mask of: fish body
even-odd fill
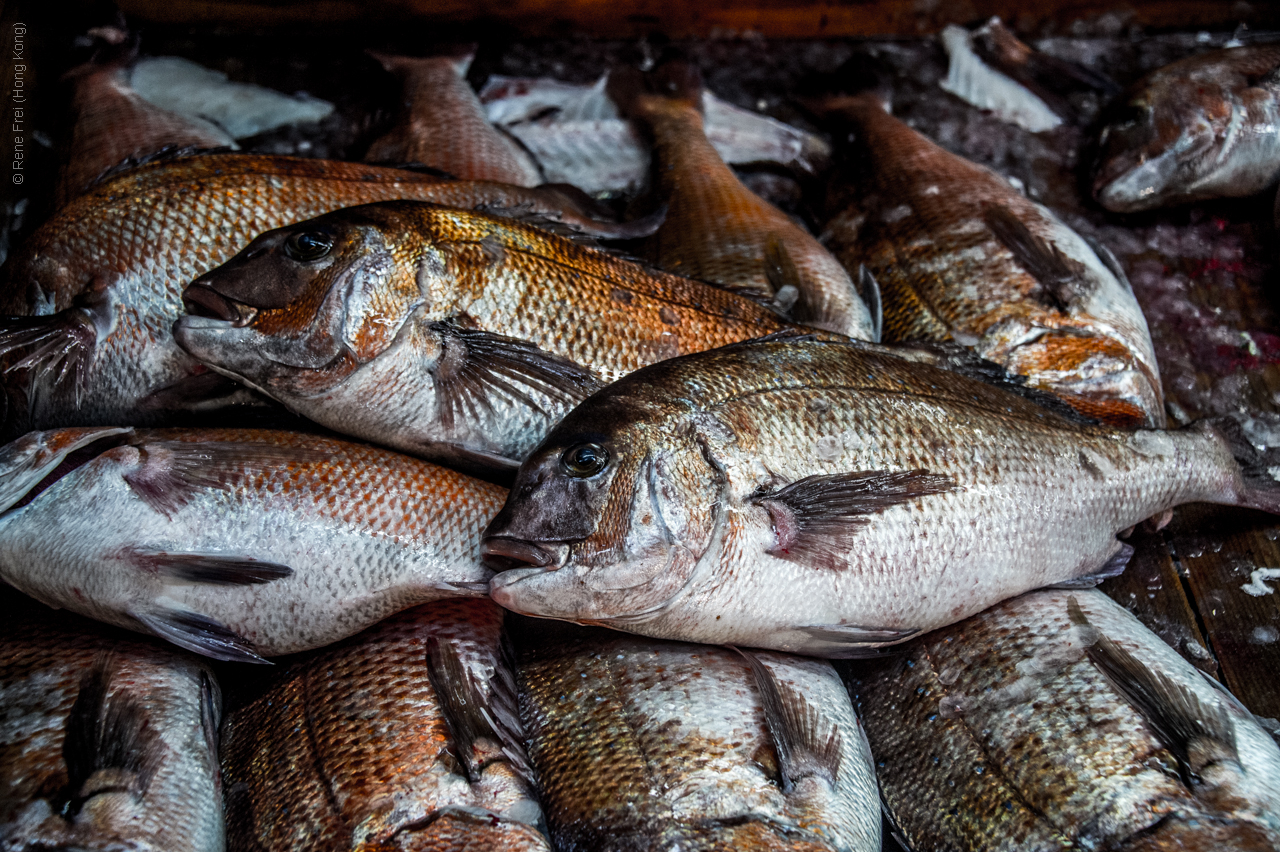
[[[886,809],[911,848],[920,852],[1106,849],[1149,852],[1183,850],[1271,850],[1280,844],[1280,748],[1235,699],[1211,682],[1120,606],[1095,589],[1034,591],[904,645],[901,658],[867,671],[855,670],[851,686],[875,753]],[[1155,686],[1154,693],[1136,701],[1125,691]]]
[[[1110,211],[1132,212],[1212,198],[1249,196],[1273,184],[1280,175],[1280,44],[1233,47],[1185,58],[1150,73],[1131,88],[1101,134],[1093,187],[1094,197]]]
[[[226,846],[216,742],[221,704],[214,675],[196,658],[160,644],[129,638],[65,613],[54,613],[6,590],[0,644],[0,849],[136,850],[140,852],[221,852]]]
[[[1280,486],[1237,426],[1202,424],[1179,431],[1121,431],[1081,425],[1005,389],[864,344],[777,340],[744,343],[647,367],[595,394],[569,414],[522,465],[504,509],[486,529],[482,551],[500,573],[491,580],[491,597],[514,611],[687,641],[740,644],[825,656],[855,656],[964,618],[1013,595],[1050,583],[1091,583],[1119,571],[1131,550],[1116,533],[1183,501],[1209,501],[1280,511]]]
[[[403,87],[405,109],[395,128],[372,144],[365,157],[366,161],[398,164],[419,163],[439,169],[460,179],[493,181],[528,187],[543,182],[536,162],[509,137],[489,122],[479,99],[465,78],[474,54],[469,53],[459,57],[445,56],[419,58],[374,54],[385,69],[399,78]]]
[[[521,738],[513,673],[501,650],[502,611],[487,600],[441,601],[407,610],[335,646],[292,659],[259,693],[228,716],[222,750],[227,799],[229,847],[238,850],[444,850],[487,849],[515,852],[549,852]]]
[[[568,183],[589,193],[620,192],[635,194],[641,190],[650,166],[648,145],[629,120],[624,119],[606,93],[607,73],[591,86],[577,85],[545,78],[516,78],[491,75],[479,95],[489,120],[513,136],[534,156],[548,181]],[[773,162],[810,175],[820,170],[830,157],[830,147],[823,139],[772,118],[734,106],[704,90],[701,101],[706,137],[726,164]]]
[[[609,91],[622,112],[643,125],[653,137],[655,190],[668,209],[663,223],[645,245],[645,256],[667,270],[778,301],[798,322],[864,340],[876,337],[870,314],[843,267],[813,236],[745,187],[708,141],[700,108],[701,78],[694,66],[677,62],[660,66],[646,82],[638,73],[617,70],[610,76]],[[656,94],[645,90],[646,84],[657,88]]]
[[[2,450],[6,505],[28,500],[0,516],[0,577],[33,598],[116,625],[153,634],[214,658],[246,661],[318,647],[350,635],[403,608],[452,595],[469,594],[489,577],[478,557],[479,532],[504,499],[503,489],[433,465],[376,448],[293,433],[244,430],[135,431],[87,428],[30,434]]]
[[[847,269],[866,268],[880,285],[886,343],[914,340],[955,341],[1027,380],[1032,386],[1054,392],[1087,415],[1118,425],[1164,426],[1163,393],[1147,323],[1122,271],[1105,249],[1097,250],[1043,206],[1024,197],[996,173],[948,152],[887,113],[874,96],[864,95],[830,100],[826,110],[853,124],[858,134],[858,174],[846,197],[836,194],[831,203],[833,214],[826,227],[827,243]]]
[[[9,397],[7,429],[12,437],[33,427],[164,422],[177,409],[215,406],[236,390],[234,384],[210,385],[211,374],[173,344],[170,327],[182,312],[181,290],[193,279],[226,260],[263,231],[346,206],[393,198],[419,198],[464,207],[511,208],[569,222],[573,228],[614,230],[618,226],[588,219],[556,192],[483,182],[445,181],[424,174],[358,164],[269,156],[226,154],[156,162],[122,174],[76,198],[36,231],[10,260],[0,302],[0,348],[8,374],[4,381]]]
[[[154,105],[137,94],[128,83],[128,60],[133,57],[131,52],[112,61],[87,63],[69,72],[67,76],[73,81],[71,111],[73,116],[72,135],[56,192],[57,205],[61,206],[93,185],[106,172],[131,161],[138,162],[168,149],[235,147],[234,140],[225,131],[208,121],[178,114]]]
[[[395,202],[348,209],[260,236],[232,260],[193,283],[185,295],[194,316],[182,317],[173,331],[180,346],[215,369],[244,382],[329,428],[413,453],[452,461],[513,467],[572,406],[605,383],[662,359],[793,327],[767,307],[703,283],[657,272],[533,227],[497,217],[425,204]]]
[[[561,639],[533,638],[521,645],[519,676],[522,715],[552,837],[560,849],[673,850],[868,850],[880,850],[878,802],[870,753],[838,677],[828,662],[768,652],[742,655],[730,649],[637,639],[606,631],[564,631]]]

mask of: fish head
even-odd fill
[[[1234,111],[1231,97],[1218,86],[1207,86],[1193,79],[1165,80],[1156,88],[1155,84],[1134,91],[1116,107],[1101,133],[1093,184],[1094,197],[1107,209],[1117,212],[1135,212],[1203,197],[1196,191],[1220,164],[1213,152],[1222,148],[1230,132]]]
[[[174,325],[175,340],[192,356],[283,401],[325,393],[391,348],[412,316],[440,294],[439,289],[427,296],[425,280],[445,267],[439,248],[411,206],[392,203],[350,208],[261,234],[229,261],[193,281],[182,294],[188,313]]]
[[[490,594],[501,606],[530,615],[605,625],[643,621],[653,617],[689,583],[697,563],[712,541],[715,503],[721,487],[719,475],[700,450],[692,419],[661,401],[612,392],[617,384],[595,395],[569,414],[522,465],[505,506],[485,530],[481,551],[488,565],[501,572],[491,581]]]

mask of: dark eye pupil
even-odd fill
[[[332,240],[329,235],[317,232],[305,232],[291,235],[285,243],[286,253],[292,258],[302,261],[310,261],[326,256],[332,247]]]
[[[608,455],[604,448],[594,444],[584,444],[568,449],[562,458],[565,469],[570,475],[580,477],[587,477],[599,472],[607,465]]]

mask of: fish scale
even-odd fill
[[[504,508],[486,530],[482,551],[498,570],[489,590],[497,602],[523,614],[601,624],[658,638],[755,646],[828,656],[855,656],[963,618],[1011,596],[1046,584],[1092,582],[1121,568],[1129,552],[1116,533],[1181,502],[1210,501],[1280,511],[1272,468],[1230,423],[1202,424],[1176,432],[1112,430],[1069,421],[1014,382],[1021,395],[970,375],[949,371],[874,345],[782,339],[738,344],[649,366],[598,392],[572,411],[524,462]],[[580,451],[589,469],[574,469]]]
[[[79,373],[59,383],[44,371],[11,373],[4,383],[11,398],[8,428],[10,436],[33,427],[112,423],[159,423],[173,413],[164,411],[206,401],[178,395],[161,405],[144,403],[151,394],[190,378],[202,368],[172,343],[171,325],[182,313],[181,292],[188,282],[226,260],[261,232],[342,207],[392,198],[419,198],[469,208],[485,205],[526,210],[586,227],[612,227],[586,218],[556,195],[489,182],[449,181],[413,172],[358,164],[261,155],[223,154],[153,162],[112,178],[79,196],[38,229],[8,263],[6,285],[0,292],[0,312],[10,317],[40,316],[61,338],[61,317],[82,321],[85,315],[69,308],[86,307],[90,321],[107,330],[92,341],[89,354],[76,360]],[[14,328],[0,332],[0,347],[10,365],[32,348]]]
[[[995,172],[948,152],[894,117],[871,95],[830,100],[827,110],[856,127],[858,138],[852,180],[830,189],[825,241],[847,270],[868,269],[881,287],[885,342],[919,340],[954,341],[1026,378],[1031,385],[1057,394],[1087,415],[1122,426],[1164,426],[1163,391],[1146,321],[1126,280],[1117,276],[1097,251],[1046,208],[1024,197]],[[1065,285],[1040,279],[1024,255],[1042,253],[1052,262],[1056,254],[1071,277]],[[1005,231],[1024,231],[1027,246],[1017,253],[1002,240],[1000,223],[1012,221]]]

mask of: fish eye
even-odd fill
[[[608,465],[609,455],[606,449],[597,444],[591,443],[584,443],[572,447],[565,451],[561,458],[561,466],[568,475],[578,478],[588,478],[602,471]]]
[[[332,237],[328,234],[316,231],[306,231],[293,234],[286,239],[284,247],[286,255],[295,260],[306,262],[315,261],[327,255],[331,250],[333,243]]]

